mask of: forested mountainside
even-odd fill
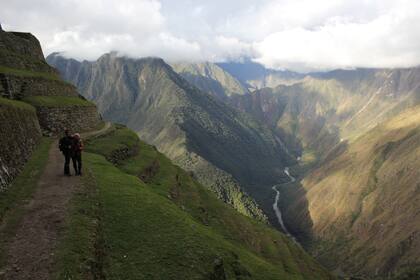
[[[85,97],[95,102],[105,119],[126,124],[138,133],[140,138],[152,144],[186,170],[191,171],[201,183],[211,188],[223,199],[245,214],[263,219],[264,216],[250,198],[241,192],[239,184],[249,193],[258,193],[260,189],[276,183],[284,178],[283,167],[294,161],[281,141],[266,126],[262,125],[246,114],[242,113],[209,94],[192,86],[175,72],[163,60],[154,58],[132,59],[109,54],[104,55],[95,62],[78,62],[66,59],[56,54],[48,57],[48,61],[62,72],[64,78],[77,86]]]

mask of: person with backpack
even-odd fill
[[[72,149],[72,157],[73,165],[75,172],[76,175],[81,176],[82,174],[82,159],[81,155],[83,148],[83,143],[79,133],[75,133],[73,136]]]
[[[60,139],[59,144],[59,149],[63,154],[65,158],[64,167],[64,175],[71,176],[70,171],[70,167],[69,167],[71,156],[72,158],[72,152],[73,138],[70,134],[68,129],[65,129],[64,134],[66,135]]]

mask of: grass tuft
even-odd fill
[[[13,107],[17,108],[34,112],[36,111],[34,107],[24,102],[13,100],[6,98],[0,97],[0,107],[2,106],[6,106]]]
[[[38,72],[25,70],[12,68],[7,67],[3,66],[0,66],[0,73],[12,75],[21,77],[25,77],[44,78],[42,79],[61,81],[61,80],[60,76],[54,73],[42,72]]]

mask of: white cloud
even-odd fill
[[[271,67],[278,68],[291,68],[299,70],[319,70],[335,68],[364,67],[403,67],[420,65],[420,35],[415,26],[420,26],[420,18],[417,13],[418,9],[411,6],[388,12],[365,22],[355,22],[348,19],[338,18],[332,19],[323,25],[310,29],[299,27],[278,32],[272,33],[259,42],[254,44],[259,53],[256,60]]]
[[[399,67],[420,65],[420,33],[417,29],[420,24],[420,5],[414,0],[393,1],[389,0],[232,0],[215,0],[211,1],[197,0],[64,0],[56,1],[52,0],[14,1],[0,0],[0,18],[4,28],[32,32],[39,38],[46,54],[55,51],[65,51],[69,56],[81,59],[94,59],[106,52],[114,50],[132,56],[159,56],[171,61],[188,60],[207,60],[218,61],[249,56],[269,67],[290,69],[302,71],[330,69],[340,67]]]

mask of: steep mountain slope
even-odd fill
[[[403,139],[405,135],[417,135],[414,127],[420,123],[416,117],[420,100],[420,68],[404,69],[371,69],[339,70],[326,73],[311,74],[298,83],[289,86],[285,85],[258,90],[249,95],[231,97],[231,104],[251,114],[262,122],[268,124],[285,142],[295,155],[303,157],[302,164],[311,157],[311,161],[319,161],[315,170],[308,175],[301,173],[302,168],[293,168],[294,175],[303,178],[303,185],[295,184],[283,188],[281,203],[287,228],[305,242],[316,241],[312,252],[332,268],[340,268],[349,273],[382,277],[395,274],[418,267],[418,255],[412,252],[418,248],[414,240],[418,235],[419,222],[417,217],[416,174],[407,174],[408,178],[400,178],[407,170],[418,170],[417,151],[418,141],[413,138]],[[377,127],[389,127],[386,123],[400,114],[404,114],[400,125],[408,128],[398,128],[402,134],[391,138],[393,131]],[[405,142],[405,152],[394,146],[391,142]],[[399,158],[394,158],[389,155],[395,148],[396,154]],[[388,160],[388,165],[381,163]],[[396,176],[394,172],[402,173]],[[375,208],[369,210],[364,207]]]
[[[259,194],[261,187],[274,185],[283,177],[282,167],[292,161],[282,143],[271,131],[248,116],[233,109],[224,103],[192,86],[175,72],[161,59],[149,58],[136,60],[117,56],[113,54],[108,54],[101,57],[98,61],[78,63],[79,68],[71,73],[65,73],[74,67],[75,62],[56,55],[48,56],[48,61],[59,68],[64,77],[76,85],[87,98],[95,102],[106,119],[126,124],[138,133],[141,139],[158,147],[158,149],[186,170],[192,171],[198,180],[215,191],[218,196],[245,214],[262,218],[261,214],[251,199],[241,193],[237,180],[249,192]]]
[[[10,60],[16,65],[0,65],[0,72],[4,77],[0,99],[1,169],[8,173],[11,165],[19,171],[5,179],[0,172],[0,279],[233,279],[334,279],[331,275],[300,248],[285,236],[267,225],[240,214],[217,199],[215,195],[198,183],[186,172],[174,164],[153,147],[140,141],[135,133],[124,127],[107,124],[101,129],[95,129],[101,123],[93,104],[79,97],[73,86],[63,82],[41,57],[33,58],[30,54],[42,54],[37,39],[28,33],[0,34],[0,45],[8,40],[13,43],[7,55],[18,57],[20,61]],[[83,176],[60,176],[64,159],[57,147],[58,140],[51,133],[61,132],[62,125],[69,125],[74,131],[91,130],[82,136],[86,142]],[[51,72],[36,71],[35,65],[40,65]],[[41,139],[40,126],[48,136]],[[9,60],[0,53],[0,62]],[[30,50],[28,54],[22,54],[19,50]],[[12,100],[19,97],[25,102]],[[53,126],[56,130],[46,131]]]
[[[87,279],[94,275],[98,275],[105,279],[299,279],[334,279],[317,264],[298,246],[282,234],[262,223],[241,215],[217,199],[215,195],[193,180],[185,171],[174,165],[153,147],[138,140],[136,134],[124,127],[118,127],[111,132],[88,143],[86,157],[87,163],[92,173],[85,178],[86,185],[79,192],[71,217],[72,223],[62,245],[64,254],[59,255],[60,266],[57,278]],[[79,211],[89,205],[89,211]],[[79,269],[87,266],[94,269]]]
[[[312,250],[324,263],[354,274],[376,276],[396,275],[420,267],[420,219],[419,215],[420,187],[420,106],[407,110],[390,120],[379,125],[350,144],[337,151],[304,178],[300,187],[283,189],[283,194],[290,198],[284,202],[289,204],[286,213],[288,224],[297,232],[305,232],[312,235],[315,242]],[[308,217],[310,221],[296,223],[297,217]],[[412,279],[417,279],[420,275],[416,274]]]
[[[200,89],[224,100],[233,95],[237,94],[242,95],[250,92],[240,82],[216,64],[208,62],[198,63],[190,63],[184,62],[182,63],[174,63],[170,65],[174,70],[191,84]]]
[[[232,104],[236,107],[253,115],[270,126],[280,134],[283,139],[288,139],[288,145],[299,155],[299,150],[304,149],[313,151],[320,155],[325,154],[329,149],[342,140],[352,141],[381,122],[416,104],[420,101],[420,68],[412,68],[410,69],[375,69],[339,70],[321,74],[312,74],[300,82],[290,86],[281,86],[271,89],[263,89],[246,96],[234,96]]]

